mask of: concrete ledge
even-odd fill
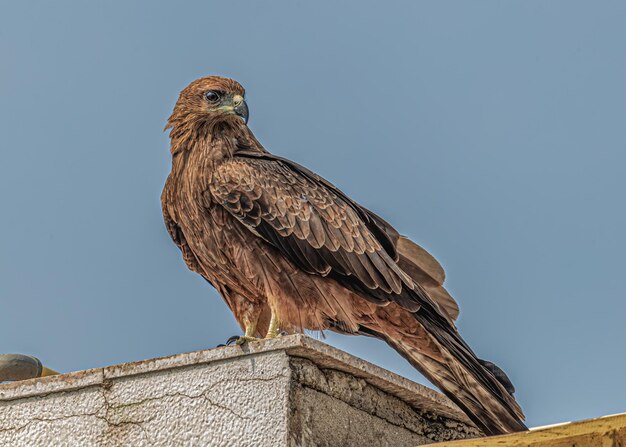
[[[240,346],[219,348],[37,379],[0,385],[0,446],[235,446],[333,446],[372,445],[407,446],[479,436],[478,432],[459,409],[441,394],[318,341],[301,335],[294,335]]]

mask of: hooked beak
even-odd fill
[[[244,121],[246,125],[249,117],[249,110],[247,104],[241,95],[237,95],[233,98],[234,100],[234,106],[233,110],[237,116],[241,117]]]

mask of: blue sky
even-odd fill
[[[240,330],[214,290],[186,268],[162,224],[159,195],[170,166],[167,135],[161,132],[181,88],[199,76],[218,74],[233,77],[246,86],[251,128],[268,149],[317,171],[430,250],[446,267],[448,287],[461,305],[460,331],[479,355],[500,364],[512,378],[531,426],[626,411],[624,336],[625,313],[626,187],[626,2],[616,1],[443,1],[397,2],[208,1],[0,2],[0,204],[0,352],[32,353],[57,370],[69,371],[212,347]],[[372,340],[328,334],[327,342],[423,383],[423,379],[390,348]]]

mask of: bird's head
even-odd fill
[[[210,76],[195,80],[182,91],[169,119],[167,127],[175,127],[178,122],[186,120],[210,121],[235,118],[241,119],[247,124],[248,118],[248,108],[244,98],[246,92],[239,83],[231,79],[217,76]]]

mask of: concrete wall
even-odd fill
[[[0,447],[70,446],[351,446],[362,445],[402,447],[475,436],[480,434],[456,407],[442,395],[310,338],[298,335],[233,347],[228,347],[14,383],[0,385]]]

